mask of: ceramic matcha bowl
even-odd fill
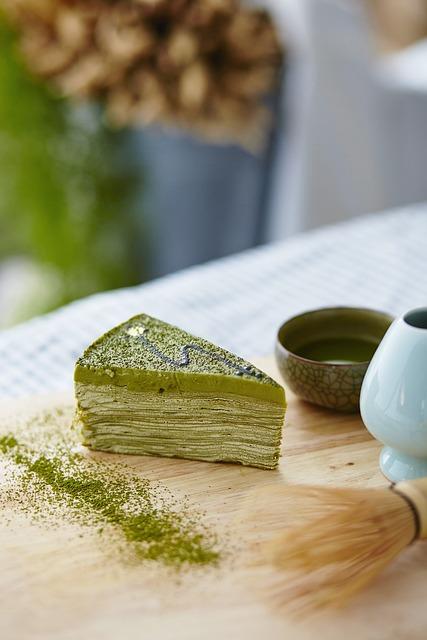
[[[362,382],[371,359],[393,319],[391,315],[368,309],[358,308],[336,307],[310,311],[294,317],[284,323],[279,329],[276,344],[276,358],[279,369],[288,387],[301,398],[318,405],[340,411],[350,412],[359,410],[359,399]]]

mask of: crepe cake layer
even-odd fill
[[[142,313],[108,332],[92,344],[77,361],[75,372],[75,389],[77,404],[77,417],[81,424],[84,444],[92,449],[118,453],[188,458],[197,460],[234,462],[272,470],[278,465],[282,428],[286,406],[283,388],[263,372],[239,357],[209,342]]]

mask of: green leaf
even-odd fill
[[[29,74],[19,55],[15,37],[5,23],[0,21],[0,259],[17,254],[29,256],[38,263],[55,268],[60,276],[61,286],[53,304],[59,305],[92,292],[134,284],[141,279],[135,256],[136,214],[141,215],[135,208],[137,188],[142,177],[123,160],[129,132],[112,131],[103,123],[97,104],[74,105],[58,97]]]

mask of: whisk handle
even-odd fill
[[[427,539],[427,478],[421,478],[421,479],[399,482],[393,488],[393,490],[407,498],[414,508],[418,516],[419,529],[418,538],[423,539]]]

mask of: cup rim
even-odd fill
[[[408,318],[410,316],[422,312],[427,314],[427,306],[418,307],[412,308],[403,314],[401,317],[402,320],[406,326],[412,329],[425,332],[427,331],[427,327],[421,327],[411,323]]]
[[[287,354],[291,354],[293,358],[308,364],[324,367],[351,368],[365,366],[369,364],[370,360],[366,360],[352,363],[334,363],[307,358],[299,355],[284,346],[280,338],[280,333],[285,326],[299,317],[311,315],[321,312],[333,312],[348,311],[367,312],[378,315],[390,320],[390,324],[397,318],[388,312],[366,307],[336,306],[334,307],[321,307],[303,312],[295,315],[289,318],[280,325],[276,335],[276,347]]]

